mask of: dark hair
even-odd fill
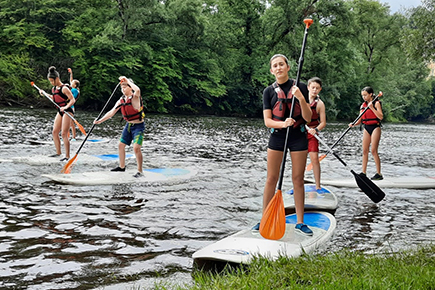
[[[51,66],[50,68],[49,66],[47,78],[50,78],[55,79],[60,77],[60,76],[55,67],[53,66]]]
[[[310,78],[307,83],[308,85],[308,86],[313,82],[317,83],[321,86],[319,87],[322,87],[322,80],[318,77],[312,77],[314,78]]]
[[[273,60],[278,57],[280,57],[284,58],[285,61],[288,66],[288,60],[286,56],[282,54],[276,54],[272,56],[270,60],[270,66],[272,62],[272,60]]]
[[[374,94],[374,92],[373,88],[369,87],[371,86],[367,86],[365,87],[360,91],[364,91],[370,94]]]
[[[78,89],[80,85],[80,82],[76,79],[74,79],[73,82],[75,82],[77,86]]]

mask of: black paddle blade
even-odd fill
[[[352,173],[355,177],[356,182],[359,187],[374,203],[378,203],[379,202],[385,197],[385,193],[375,184],[369,179],[368,179],[366,175],[362,174],[363,173],[358,174],[351,170]]]

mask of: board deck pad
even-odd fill
[[[304,184],[305,192],[305,204],[304,209],[310,211],[314,210],[318,211],[321,210],[325,210],[333,214],[338,207],[338,200],[335,194],[331,190],[327,188],[322,186],[321,190],[317,191],[315,184]],[[295,207],[293,193],[293,189],[286,191],[283,195],[284,206],[287,214],[294,213],[295,211]]]
[[[313,236],[308,236],[295,232],[296,214],[286,215],[286,231],[283,237],[279,240],[269,240],[262,237],[258,231],[249,229],[240,231],[223,239],[213,243],[195,252],[193,255],[194,262],[197,267],[204,268],[211,268],[210,266],[216,263],[244,264],[248,264],[255,258],[260,256],[268,259],[275,260],[281,256],[288,257],[296,257],[306,253],[311,253],[327,242],[332,235],[336,227],[336,220],[332,214],[325,212],[304,212],[304,223],[308,225],[313,231]]]
[[[427,177],[423,176],[417,177],[406,176],[400,177],[386,177],[385,175],[383,180],[373,180],[374,183],[381,188],[398,188],[421,189],[428,189],[435,188],[435,177]],[[358,187],[355,179],[344,179],[334,180],[322,179],[321,182],[325,185],[340,187],[345,187],[354,188]],[[314,182],[314,180],[310,179],[305,179],[306,182]]]
[[[79,173],[61,174],[43,174],[42,176],[47,178],[53,182],[62,184],[81,185],[102,185],[123,184],[138,183],[166,181],[177,180],[181,180],[190,178],[196,174],[196,171],[188,169],[178,168],[151,168],[143,170],[144,176],[136,178],[132,176],[137,172],[134,170],[127,170],[124,172],[113,172],[109,170],[101,171]]]

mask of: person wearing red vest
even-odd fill
[[[62,139],[64,143],[65,153],[65,157],[60,160],[63,161],[68,161],[70,157],[70,144],[68,136],[71,120],[68,116],[64,116],[64,112],[68,112],[72,117],[74,113],[72,107],[75,102],[74,97],[68,85],[62,83],[60,79],[60,75],[54,66],[50,66],[47,77],[53,87],[51,96],[49,93],[49,95],[53,100],[60,108],[57,113],[54,121],[52,133],[55,146],[56,150],[56,154],[51,155],[48,157],[57,157],[61,155],[61,143],[59,133],[61,133]],[[39,94],[43,95],[43,90],[41,90]]]
[[[294,190],[294,196],[297,219],[296,231],[305,235],[313,235],[312,231],[308,226],[304,224],[304,200],[305,196],[304,187],[304,173],[306,164],[308,144],[307,137],[307,133],[304,126],[305,122],[310,122],[312,113],[308,101],[308,93],[307,86],[303,83],[295,84],[295,80],[289,79],[288,73],[290,68],[287,58],[281,54],[275,54],[270,61],[270,71],[275,77],[275,83],[267,87],[263,93],[263,109],[264,123],[271,131],[267,152],[267,175],[263,198],[263,213],[275,193],[276,186],[279,179],[281,161],[285,150],[290,150],[292,174],[292,179]],[[292,102],[292,98],[296,98],[294,102],[295,106],[292,114],[290,117]],[[289,127],[289,135],[286,148],[284,148],[287,131]],[[255,225],[253,230],[256,230],[259,225]]]
[[[321,172],[319,157],[318,155],[319,151],[319,141],[313,136],[317,134],[326,127],[326,118],[325,107],[324,102],[320,99],[319,94],[322,89],[322,83],[321,78],[315,77],[308,80],[309,101],[312,112],[311,122],[306,125],[311,128],[308,131],[308,151],[313,168],[313,174],[315,179],[316,187],[317,192],[321,193],[322,190],[320,182]]]
[[[126,167],[125,162],[126,155],[125,150],[126,146],[133,143],[133,149],[136,157],[137,167],[137,173],[132,176],[139,177],[143,176],[143,170],[142,166],[143,162],[143,156],[141,151],[141,147],[143,142],[145,128],[143,106],[140,89],[132,80],[123,76],[119,77],[123,94],[123,95],[116,103],[113,108],[100,119],[94,121],[94,124],[99,124],[114,116],[118,110],[121,110],[123,117],[127,122],[120,137],[118,148],[119,152],[119,166],[110,171],[117,171],[124,172]]]
[[[381,128],[380,123],[383,118],[382,106],[380,101],[372,102],[375,97],[373,89],[370,87],[366,87],[362,89],[361,94],[364,101],[360,108],[361,114],[365,108],[370,107],[354,125],[350,124],[348,126],[358,126],[361,122],[364,126],[364,129],[362,145],[363,152],[362,163],[362,173],[366,175],[367,168],[369,152],[371,144],[371,152],[375,162],[376,166],[377,173],[370,179],[375,180],[382,180],[383,178],[381,171],[381,163],[378,151],[381,135]]]

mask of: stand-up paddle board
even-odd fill
[[[327,188],[322,186],[320,190],[316,190],[315,184],[305,184],[305,205],[304,207],[305,211],[326,211],[334,214],[338,206],[338,201],[336,195],[332,191]],[[283,198],[285,210],[286,214],[295,213],[295,206],[293,194],[293,188],[283,194]]]
[[[0,159],[0,162],[7,163],[5,162],[12,163],[25,163],[31,165],[37,165],[56,164],[56,163],[60,164],[67,163],[59,161],[64,157],[60,156],[54,157],[50,157],[42,155],[34,155],[36,156],[18,157],[13,157],[9,159]],[[119,160],[119,154],[102,154],[96,155],[80,154],[78,159],[76,163],[78,164],[82,163],[82,164],[99,162],[104,161],[115,161]],[[134,155],[132,154],[126,154],[126,159],[134,158]]]
[[[132,176],[137,172],[134,170],[127,170],[124,172],[113,172],[108,170],[104,171],[78,173],[64,174],[43,174],[42,176],[47,178],[56,183],[78,185],[104,185],[121,184],[140,183],[162,181],[181,180],[190,178],[197,173],[193,170],[178,168],[155,168],[151,169],[144,169],[142,177],[136,177]]]
[[[325,212],[306,212],[304,215],[304,222],[313,230],[313,236],[308,236],[295,232],[296,214],[286,216],[286,231],[284,236],[279,240],[269,240],[262,237],[258,231],[250,230],[243,230],[196,251],[193,255],[195,265],[203,269],[212,269],[215,265],[220,266],[224,263],[231,264],[249,264],[253,258],[261,256],[275,261],[279,256],[290,257],[297,257],[304,253],[311,253],[330,239],[336,226],[336,221],[333,215]]]
[[[435,177],[384,177],[384,180],[372,180],[376,185],[382,188],[398,188],[421,189],[426,189],[435,188]],[[331,180],[321,179],[322,184],[339,187],[345,187],[354,188],[359,187],[354,179],[347,179]],[[314,182],[314,180],[309,179],[305,179],[306,182]]]
[[[39,140],[28,140],[28,142],[32,145],[54,145],[53,141]],[[88,139],[86,142],[91,144],[106,143],[110,142],[110,139]],[[82,140],[79,140],[75,141],[70,141],[70,143],[77,143],[81,144]],[[63,144],[63,143],[61,139],[61,144]]]

